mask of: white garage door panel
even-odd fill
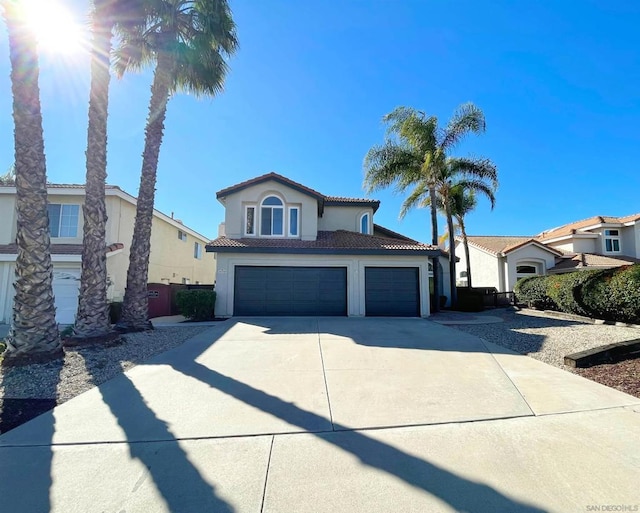
[[[56,322],[60,324],[73,324],[75,321],[75,316],[77,309],[79,286],[79,280],[80,272],[73,270],[59,270],[53,272],[53,292],[55,297],[56,311]]]

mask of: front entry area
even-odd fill
[[[347,267],[295,267],[273,266],[236,266],[234,284],[234,316],[347,316]]]
[[[420,317],[419,269],[415,267],[365,267],[365,300],[366,316]]]

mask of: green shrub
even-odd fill
[[[557,309],[557,305],[553,301],[547,294],[547,276],[536,276],[519,280],[514,288],[515,293],[518,301],[527,303],[532,307],[542,309]]]
[[[640,264],[602,271],[589,279],[582,285],[579,298],[589,312],[590,316],[607,320],[634,323],[640,323]]]
[[[196,289],[191,290],[182,290],[177,293],[176,297],[176,301],[179,312],[188,319],[196,321],[201,321],[212,320],[214,317],[214,309],[216,297],[216,292],[212,290]]]
[[[602,273],[601,269],[593,271],[580,271],[557,275],[550,277],[547,282],[547,294],[556,305],[560,311],[583,316],[590,316],[589,312],[585,307],[581,298],[581,292],[583,284],[591,280],[596,276]]]
[[[122,313],[122,302],[111,302],[109,305],[109,312],[110,320],[111,324],[115,324],[120,321]]]

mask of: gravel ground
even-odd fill
[[[640,330],[635,328],[589,323],[573,320],[565,320],[546,316],[543,312],[528,310],[517,311],[509,310],[491,310],[486,315],[503,317],[504,323],[469,325],[452,325],[452,327],[555,366],[612,387],[640,398],[640,359],[630,360],[613,364],[604,364],[585,369],[575,369],[564,365],[564,356],[581,351],[598,347],[617,342],[640,338]]]
[[[187,340],[210,328],[210,326],[189,326],[187,327],[159,327],[152,331],[122,335],[120,344],[109,346],[94,346],[79,348],[66,348],[63,360],[42,364],[19,367],[0,368],[0,435],[70,399],[108,380],[157,354],[179,346]]]

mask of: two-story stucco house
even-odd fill
[[[558,227],[531,237],[468,236],[472,281],[473,287],[496,287],[500,292],[511,291],[518,279],[528,276],[570,272],[579,270],[612,268],[640,262],[640,214],[621,217],[597,216]],[[460,259],[456,266],[458,284],[465,284],[467,264],[461,242],[459,238],[456,242],[456,254]]]
[[[84,186],[78,185],[50,184],[47,188],[48,195],[52,261],[54,273],[53,287],[56,304],[56,320],[63,325],[73,323],[75,318],[81,266],[83,227],[82,207],[85,194]],[[194,283],[213,284],[215,277],[215,263],[214,256],[203,251],[209,239],[185,226],[179,221],[154,210],[148,283]],[[105,249],[107,257],[108,286],[107,293],[109,301],[117,301],[123,299],[136,209],[136,199],[117,187],[108,185],[105,190],[107,216]],[[16,233],[15,186],[0,184],[0,323],[10,323],[12,318],[14,273],[17,254]]]
[[[235,315],[311,315],[362,316],[366,315],[429,316],[429,278],[431,259],[437,259],[442,253],[437,247],[423,244],[374,224],[374,216],[379,207],[379,200],[327,196],[278,174],[270,173],[219,191],[216,198],[225,206],[224,233],[206,247],[217,255],[216,300],[216,315],[223,317]]]

